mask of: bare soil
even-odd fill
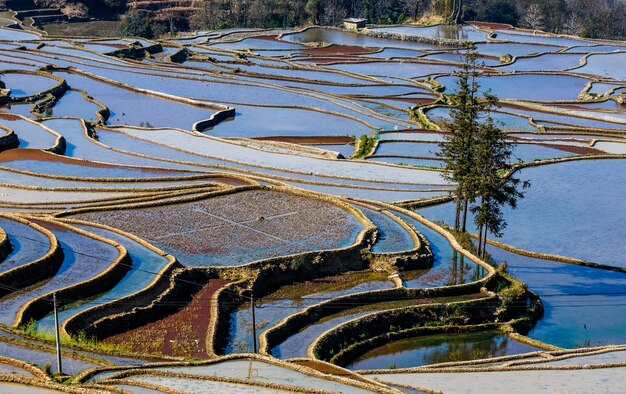
[[[104,339],[105,343],[121,345],[134,352],[165,355],[169,356],[182,357],[208,358],[206,346],[206,340],[209,329],[208,324],[211,314],[211,297],[216,291],[231,282],[223,279],[211,279],[193,298],[191,302],[183,309],[176,313],[165,318],[130,331]]]

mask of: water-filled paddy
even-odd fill
[[[56,145],[58,137],[49,131],[43,128],[37,123],[8,115],[0,115],[0,124],[12,129],[19,139],[20,144],[19,148],[48,149]]]
[[[97,298],[87,303],[70,308],[65,309],[59,313],[59,321],[63,322],[68,318],[86,309],[127,296],[147,286],[155,277],[158,273],[168,262],[165,257],[133,240],[112,231],[93,226],[89,226],[79,225],[78,228],[88,231],[121,244],[127,249],[131,259],[131,265],[130,269],[122,279],[110,290],[102,294]],[[45,331],[47,327],[50,331],[54,326],[54,317],[50,315],[39,321],[39,328]]]
[[[448,393],[465,393],[469,391],[489,394],[507,392],[517,392],[522,386],[525,391],[538,393],[547,391],[578,392],[600,392],[619,394],[622,390],[621,385],[615,377],[626,373],[626,368],[615,368],[560,370],[514,371],[481,372],[477,373],[467,372],[455,373],[445,372],[431,373],[366,375],[371,378],[377,378],[383,381],[410,385]]]
[[[258,361],[238,360],[232,360],[219,363],[200,366],[186,367],[160,367],[159,370],[198,375],[220,376],[234,378],[245,378],[248,374],[249,369],[253,368],[259,375],[251,380],[251,384],[255,381],[276,383],[310,388],[315,389],[329,390],[348,393],[366,393],[367,391],[342,383],[325,380],[315,377],[284,367]]]
[[[374,76],[392,76],[404,78],[423,78],[430,75],[451,73],[457,70],[457,66],[442,64],[435,64],[408,62],[377,62],[355,63],[331,65],[326,66],[327,68]]]
[[[81,118],[85,120],[97,120],[96,114],[101,108],[97,105],[86,100],[81,92],[69,90],[60,98],[51,111],[51,115],[62,117],[65,116]]]
[[[520,74],[516,75],[490,76],[482,76],[478,78],[481,93],[489,90],[500,99],[520,99],[542,101],[575,100],[588,81],[584,78],[557,74],[552,75],[544,74]],[[451,76],[446,76],[435,79],[446,87],[446,93],[451,93],[456,92],[455,77]]]
[[[433,49],[438,48],[434,45],[414,42],[409,42],[373,37],[339,30],[324,28],[318,28],[314,27],[294,34],[286,34],[281,37],[282,40],[299,43],[316,42],[326,42],[343,45],[374,47],[393,47],[413,50],[428,49]]]
[[[626,80],[626,74],[623,65],[626,61],[626,52],[621,53],[603,54],[594,54],[588,57],[585,65],[573,71],[584,73],[592,74],[609,77],[621,80]]]
[[[551,71],[564,70],[580,66],[582,56],[579,54],[570,54],[558,53],[556,54],[545,54],[537,57],[519,58],[512,64],[500,67],[499,69],[509,71]]]
[[[276,324],[282,319],[307,307],[336,297],[368,291],[379,290],[394,287],[393,283],[384,273],[362,272],[353,272],[341,275],[326,277],[304,282],[300,282],[284,286],[259,300],[259,305],[255,310],[257,325],[257,332],[259,336],[264,328],[268,328]],[[239,309],[230,315],[230,335],[229,342],[226,348],[226,353],[247,352],[252,347],[251,312],[250,303],[244,303]]]
[[[76,74],[66,73],[57,73],[73,86],[85,90],[93,97],[106,105],[110,109],[109,124],[121,124],[138,126],[169,127],[178,127],[190,129],[193,123],[209,118],[215,111],[214,109],[197,107],[137,93],[87,78]],[[177,116],[170,116],[175,112]]]
[[[373,156],[367,160],[370,160],[387,163],[396,164],[402,166],[424,167],[431,168],[443,168],[445,164],[442,160],[430,159],[426,159],[406,157],[380,156]]]
[[[521,131],[536,132],[537,128],[530,123],[527,117],[513,115],[505,112],[493,112],[491,115],[497,125],[506,131]],[[450,121],[450,109],[446,107],[435,107],[426,111],[426,115],[432,122],[439,123]],[[503,110],[511,111],[505,108]]]
[[[592,42],[579,39],[570,38],[566,36],[559,36],[544,34],[536,34],[519,31],[514,31],[504,30],[502,31],[496,31],[496,40],[501,41],[506,41],[526,43],[536,43],[552,45],[569,46],[592,45]]]
[[[31,300],[53,291],[79,283],[93,277],[106,270],[119,255],[118,249],[111,245],[65,228],[45,223],[38,223],[50,230],[57,238],[60,245],[63,249],[64,257],[62,265],[52,279],[28,291],[19,294],[0,303],[1,316],[0,323],[11,326],[18,310]]]
[[[469,41],[487,41],[487,32],[478,29],[472,26],[464,25],[437,25],[435,26],[406,26],[376,27],[370,29],[372,30],[410,35],[417,35],[454,40]]]
[[[198,391],[203,392],[239,393],[248,394],[268,394],[277,392],[273,389],[269,389],[252,385],[235,384],[216,381],[202,380],[146,375],[140,376],[134,377],[133,380],[163,387],[166,389],[190,392]]]
[[[34,33],[28,32],[21,30],[9,28],[0,28],[0,40],[14,41],[23,40],[31,40],[38,39],[40,36]]]
[[[542,300],[545,312],[543,317],[528,335],[532,338],[554,345],[567,348],[626,343],[626,336],[622,328],[626,322],[626,315],[623,311],[626,298],[626,275],[623,273],[585,267],[532,258],[511,253],[491,246],[488,250],[497,262],[506,261],[510,272],[528,285],[530,289],[538,293]]]
[[[0,352],[3,356],[13,358],[37,365],[42,368],[43,368],[48,361],[52,364],[52,370],[56,372],[56,356],[52,347],[48,351],[44,351],[16,345],[6,342],[0,340]],[[72,374],[76,374],[82,370],[88,368],[94,368],[98,366],[96,364],[67,357],[62,358],[64,372]]]
[[[506,43],[491,42],[487,43],[478,43],[475,45],[477,50],[480,54],[499,57],[504,54],[508,54],[512,56],[522,56],[556,51],[562,48],[561,47],[544,45],[519,43]]]
[[[362,369],[407,368],[430,364],[488,358],[529,352],[539,350],[530,346],[517,342],[498,331],[474,332],[473,333],[428,335],[394,341],[365,353],[347,367],[357,370]]]
[[[18,73],[7,73],[3,75],[2,80],[5,84],[7,88],[11,89],[11,95],[15,97],[27,97],[50,89],[59,83],[59,82],[51,78],[39,75],[24,74]]]
[[[424,288],[465,283],[477,280],[485,275],[485,270],[455,251],[446,238],[441,234],[408,215],[394,211],[394,213],[417,230],[421,234],[425,237],[429,244],[433,254],[434,260],[432,268],[425,272],[419,272],[417,275],[410,273],[405,274],[401,272],[400,276],[403,281],[403,286],[410,288]]]
[[[301,50],[305,48],[302,46],[286,42],[282,42],[274,39],[267,39],[250,38],[239,41],[225,42],[211,44],[210,46],[214,48],[233,50],[238,50],[249,49],[254,50],[258,49],[269,50]]]
[[[486,270],[454,251],[447,239],[408,214],[379,206],[376,201],[416,200],[447,195],[453,188],[442,176],[443,160],[435,160],[444,132],[425,129],[408,109],[416,105],[442,105],[425,112],[440,127],[451,117],[437,89],[425,78],[438,75],[448,94],[455,91],[454,74],[464,54],[457,48],[314,27],[303,31],[238,29],[206,32],[173,40],[191,50],[174,60],[167,58],[183,48],[164,42],[164,52],[133,60],[103,54],[128,46],[133,39],[55,39],[24,43],[25,49],[16,50],[16,38],[36,37],[25,31],[2,29],[0,35],[13,37],[0,46],[0,57],[7,70],[35,70],[50,65],[47,71],[64,78],[72,90],[41,110],[45,115],[76,117],[95,122],[100,101],[111,113],[106,123],[123,127],[85,129],[77,119],[42,119],[42,126],[17,116],[40,119],[30,112],[33,102],[2,107],[0,139],[15,131],[21,148],[0,154],[0,204],[4,210],[47,213],[106,205],[106,210],[69,216],[107,224],[140,236],[191,268],[219,266],[175,312],[150,323],[106,338],[107,343],[155,355],[205,358],[213,354],[250,350],[250,304],[234,305],[225,316],[215,316],[214,292],[235,281],[256,274],[235,266],[270,257],[352,246],[365,226],[351,213],[325,200],[308,198],[309,191],[371,200],[363,211],[380,229],[379,239],[370,247],[375,259],[394,258],[383,254],[414,249],[413,227],[427,239],[434,254],[433,268],[396,272],[365,272],[341,274],[305,281],[317,275],[310,271],[297,282],[270,289],[262,280],[253,284],[261,297],[256,314],[259,335],[290,314],[331,298],[401,286],[412,289],[465,284],[485,277]],[[506,29],[496,31],[495,41],[474,26],[400,26],[371,27],[389,32],[440,38],[473,40],[492,77],[478,79],[504,101],[493,119],[517,141],[513,160],[531,161],[589,154],[625,152],[619,132],[626,128],[626,119],[620,106],[622,45]],[[567,162],[522,170],[519,176],[533,183],[516,211],[504,211],[509,224],[503,241],[526,249],[565,255],[622,267],[624,213],[621,195],[625,160]],[[612,318],[622,303],[623,274],[526,258],[489,248],[496,260],[509,260],[509,270],[543,298],[546,313],[529,337],[566,347],[624,342],[622,315]],[[407,339],[372,351],[353,368],[419,365],[433,362],[476,359],[533,350],[493,332]],[[54,278],[0,303],[0,323],[12,324],[18,308],[43,293],[94,277],[119,256],[116,247],[43,221],[67,251],[60,271]],[[90,307],[115,301],[147,286],[170,260],[132,239],[94,225],[79,226],[127,247],[133,264],[126,275],[97,294],[85,294],[60,312],[62,322]],[[282,357],[303,356],[317,336],[353,318],[426,301],[406,300],[328,311],[321,307],[309,326],[301,324],[271,351]],[[0,273],[39,258],[51,244],[44,234],[0,218],[14,249],[0,265]],[[162,385],[162,391],[261,391],[265,388],[194,379],[159,377],[148,374],[130,378]],[[350,157],[352,145],[329,145],[365,134],[384,140],[367,160],[338,160],[282,141],[312,144]],[[279,382],[345,392],[353,389],[316,380],[258,362],[261,383]],[[3,80],[17,97],[37,93],[58,84],[54,78],[7,72]],[[175,371],[246,378],[249,364],[233,362],[218,366],[182,367]],[[191,132],[192,125],[227,107],[235,108],[235,116],[199,133]],[[213,318],[230,324],[230,338],[209,349]],[[255,176],[264,177],[257,184],[277,190],[253,190],[219,196],[203,194],[255,184]],[[430,218],[450,220],[450,207],[444,206],[421,209]],[[304,190],[302,197],[280,192],[281,182]],[[588,362],[619,361],[623,355],[590,358]],[[39,320],[40,331],[51,329],[51,315]],[[475,294],[439,300],[445,302],[481,296]],[[37,151],[58,146],[58,156]],[[188,181],[187,174],[217,175]],[[111,314],[135,306],[123,303]],[[32,363],[33,355],[14,356]],[[26,244],[19,236],[41,241]],[[143,47],[156,43],[140,39]],[[575,68],[583,58],[589,64]],[[478,25],[497,30],[499,25]]]
[[[306,172],[323,175],[351,177],[357,172],[362,179],[402,182],[439,184],[445,183],[439,172],[384,167],[360,162],[325,160],[303,157],[295,161],[290,156],[248,149],[242,146],[231,144],[197,135],[170,130],[155,130],[146,132],[137,130],[134,134],[151,141],[161,143],[193,153],[209,155],[218,151],[221,157],[254,165],[270,166],[286,170]]]
[[[412,238],[412,234],[397,221],[392,217],[388,216],[383,212],[365,208],[359,207],[366,216],[377,226],[379,233],[379,237],[370,250],[374,253],[388,253],[401,252],[413,249],[416,245]]]
[[[0,263],[0,274],[12,269],[34,261],[43,256],[50,248],[50,240],[44,233],[24,223],[4,217],[0,217],[0,226],[5,232],[12,246],[11,252]]]
[[[563,255],[595,262],[623,267],[624,244],[620,241],[625,237],[622,222],[626,216],[625,205],[620,203],[622,194],[617,186],[623,184],[625,160],[583,160],[524,169],[518,174],[520,178],[530,180],[531,186],[526,192],[526,197],[520,201],[516,210],[505,209],[507,224],[502,241],[523,249]],[[453,215],[452,205],[448,204],[419,210],[423,215],[432,220],[442,220],[449,224]]]

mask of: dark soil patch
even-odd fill
[[[208,324],[211,314],[211,297],[216,291],[231,281],[221,279],[211,279],[193,298],[189,304],[182,310],[165,318],[130,331],[107,338],[103,342],[121,345],[134,352],[153,354],[161,354],[169,356],[184,357],[208,358],[206,346],[206,340],[209,329]]]
[[[355,140],[351,137],[345,136],[274,136],[270,137],[259,137],[253,138],[257,140],[284,142],[302,144],[331,144],[344,145],[349,143]]]
[[[470,21],[469,24],[476,27],[497,30],[506,30],[511,29],[511,26],[507,24],[490,22]]]
[[[19,117],[19,116],[7,113],[0,113],[0,119],[11,121],[23,119]]]
[[[305,49],[304,52],[314,56],[333,55],[344,54],[348,55],[367,54],[375,53],[378,51],[358,46],[340,45],[335,44],[325,47]]]
[[[591,154],[604,154],[605,152],[589,147],[577,146],[573,145],[551,144],[539,144],[543,146],[567,152],[584,155]]]
[[[343,63],[361,62],[365,59],[358,57],[315,57],[298,59],[298,61],[305,62],[313,62],[317,64],[321,64],[338,63],[336,62]]]
[[[13,161],[28,160],[34,160],[44,162],[53,162],[96,168],[120,168],[125,166],[120,166],[94,162],[74,159],[69,157],[57,155],[37,149],[27,149],[11,149],[0,153],[0,163],[4,163]],[[165,175],[172,174],[180,175],[182,171],[163,169],[154,169],[143,169],[144,171],[163,174]]]

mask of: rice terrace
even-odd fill
[[[414,12],[376,11],[365,5],[344,12],[340,1],[251,1],[245,11],[225,1],[4,0],[0,10],[0,393],[497,393],[623,393],[626,386],[626,34],[626,2],[608,2],[623,15],[621,33],[555,28],[535,0],[512,0],[520,17],[506,23],[486,11],[493,0],[416,0]]]

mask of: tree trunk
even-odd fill
[[[456,202],[455,218],[454,227],[455,231],[459,231],[459,229],[460,223],[459,225],[460,220],[461,202],[460,198],[458,198],[457,197]]]
[[[464,201],[463,215],[462,224],[462,230],[461,230],[464,234],[466,231],[466,227],[468,208],[468,201],[466,198]]]
[[[480,257],[483,245],[482,242],[482,235],[483,227],[482,223],[479,227],[478,232],[478,241],[477,256]]]
[[[487,239],[488,229],[486,225],[485,228],[483,240],[483,245],[482,254],[481,258],[485,259],[486,253]]]
[[[455,2],[455,8],[454,12],[453,21],[454,24],[458,24],[460,21],[461,13],[462,9],[462,5],[463,1],[462,0],[458,0],[456,1]]]

